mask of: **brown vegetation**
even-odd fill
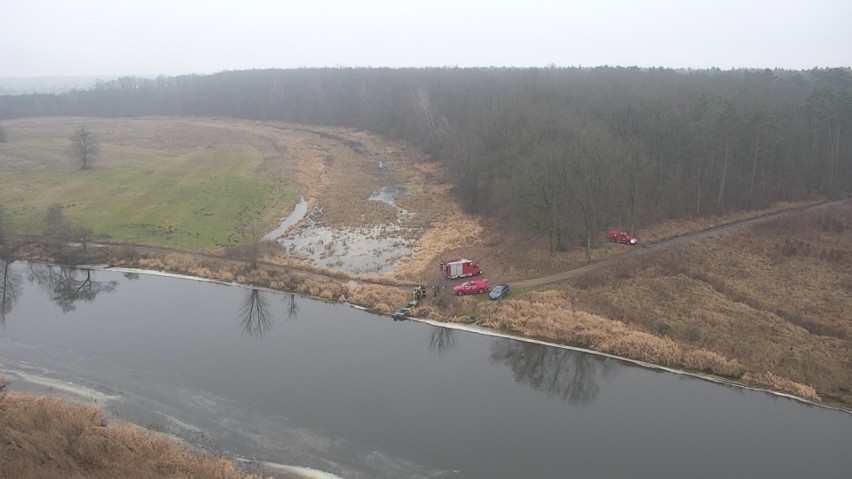
[[[847,408],[852,402],[848,388],[852,381],[852,369],[848,363],[852,326],[844,312],[852,309],[849,292],[851,252],[843,237],[852,224],[852,209],[849,205],[815,213],[800,213],[721,237],[606,265],[548,291],[533,291],[495,304],[468,297],[428,296],[412,314],[439,320],[470,322],[523,336],[573,345],[652,363],[713,374],[811,399],[820,397]],[[265,262],[253,270],[241,262],[207,256],[149,251],[142,257],[129,248],[120,247],[84,253],[114,265],[134,266],[289,291],[332,301],[350,302],[387,315],[410,299],[408,290],[389,278],[357,283],[319,274],[323,270],[300,263],[298,270]],[[281,258],[265,258],[283,264],[292,263]]]
[[[10,392],[0,395],[0,477],[7,478],[69,479],[84,478],[88,479],[130,477],[135,478],[165,478],[248,479],[257,477],[240,471],[232,461],[224,457],[209,457],[190,450],[166,435],[144,430],[134,425],[109,423],[97,407],[70,404],[57,399]]]
[[[519,288],[509,300],[497,303],[446,295],[428,296],[412,314],[440,320],[469,322],[526,336],[579,346],[649,362],[741,379],[799,394],[796,383],[812,385],[820,396],[846,407],[852,404],[852,365],[849,360],[852,325],[846,312],[852,310],[852,277],[849,273],[852,256],[846,237],[852,229],[849,207],[795,215],[764,223],[753,229],[605,265],[548,291],[533,292]],[[281,248],[262,246],[254,269],[245,263],[246,252],[235,246],[210,251],[206,255],[127,247],[76,249],[29,245],[17,251],[24,256],[62,262],[139,267],[295,292],[328,300],[354,303],[380,313],[390,313],[410,299],[409,284],[434,282],[438,260],[451,256],[469,257],[480,262],[492,283],[519,280],[570,270],[587,264],[579,244],[570,244],[566,251],[549,251],[546,237],[511,235],[501,223],[465,214],[455,200],[456,195],[439,164],[401,144],[379,140],[363,132],[244,121],[192,120],[183,125],[200,137],[240,139],[246,134],[259,135],[268,143],[260,173],[297,182],[310,207],[320,206],[317,218],[325,224],[361,227],[395,220],[396,210],[384,203],[366,199],[389,182],[405,186],[411,194],[397,198],[397,205],[416,213],[410,223],[417,235],[417,253],[401,260],[392,274],[351,276],[315,267],[308,258],[288,257]],[[639,231],[643,244],[800,204],[781,203],[765,210],[694,220],[672,221]],[[116,122],[114,128],[103,127],[102,142],[117,142],[131,134],[133,122]],[[632,250],[629,246],[611,244],[602,240],[593,245],[592,259],[610,257]],[[161,142],[158,136],[138,138],[140,144]],[[193,147],[169,136],[174,147]],[[766,372],[791,381],[767,379]]]
[[[744,371],[740,381],[812,399],[820,397],[844,407],[852,406],[852,319],[848,312],[852,310],[852,245],[847,237],[852,225],[852,205],[847,204],[820,211],[796,213],[762,223],[757,226],[630,261],[616,263],[579,277],[562,289],[577,298],[577,307],[623,321],[632,327],[660,337],[670,338],[687,349],[701,348],[740,366],[729,373],[715,372],[736,378]],[[691,369],[703,369],[691,359],[683,364]]]

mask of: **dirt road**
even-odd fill
[[[807,210],[814,211],[852,201],[852,197],[844,199],[832,201],[784,210],[758,217],[734,222],[672,238],[648,245],[643,245],[628,252],[590,263],[582,267],[550,275],[513,282],[515,288],[531,287],[554,283],[566,280],[617,262],[635,258],[653,252],[670,248],[690,242],[720,235],[732,231],[757,225],[788,215]]]

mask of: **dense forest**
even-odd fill
[[[800,199],[817,193],[835,198],[852,192],[852,69],[776,70],[682,70],[598,67],[594,68],[506,68],[354,69],[346,68],[239,71],[149,79],[127,77],[100,83],[91,89],[60,94],[0,96],[0,119],[42,115],[111,116],[177,115],[220,116],[358,128],[417,145],[445,164],[464,207],[530,234],[548,236],[552,250],[597,240],[600,229],[611,227],[634,229],[668,218],[706,215],[765,206],[771,201]]]

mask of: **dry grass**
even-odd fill
[[[107,423],[97,407],[70,404],[56,399],[17,393],[0,394],[0,477],[9,478],[73,479],[82,478],[90,479],[128,477],[137,478],[178,478],[247,479],[256,477],[241,472],[233,462],[223,457],[207,457],[191,451],[168,436],[144,430],[132,425]]]
[[[735,212],[722,215],[716,215],[708,217],[681,219],[672,220],[652,225],[646,228],[641,229],[636,233],[642,243],[654,243],[666,239],[684,235],[693,232],[707,229],[724,224],[766,215],[782,210],[819,203],[824,198],[815,198],[817,199],[795,202],[778,202],[765,209]]]
[[[770,389],[787,393],[810,400],[817,401],[821,400],[813,387],[800,384],[779,376],[767,371],[762,373],[747,373],[743,375],[741,379],[743,383],[758,387]]]
[[[794,214],[729,234],[604,268],[579,278],[562,289],[577,298],[576,307],[621,320],[633,328],[676,341],[682,347],[706,351],[684,355],[683,364],[692,369],[704,369],[694,361],[719,363],[714,372],[728,376],[746,372],[744,382],[782,391],[811,399],[818,396],[832,403],[845,407],[852,405],[852,299],[852,244],[848,241],[852,227],[852,205],[843,205],[811,212]]]
[[[521,299],[513,299],[497,303],[483,304],[479,311],[478,325],[511,332],[528,337],[554,339],[564,343],[662,365],[676,365],[682,362],[683,353],[680,347],[670,339],[657,337],[651,334],[627,327],[624,323],[581,311],[574,311],[568,306],[569,300],[557,291],[533,292]]]
[[[403,290],[396,288],[391,288],[384,286],[365,284],[349,287],[349,292],[348,301],[352,303],[364,306],[378,312],[387,314],[391,313],[411,299],[408,290]]]

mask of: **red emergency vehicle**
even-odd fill
[[[441,262],[441,269],[443,277],[450,279],[479,275],[483,273],[482,269],[474,262],[468,259],[452,259]]]
[[[633,245],[637,244],[638,241],[636,237],[624,231],[618,231],[612,228],[608,233],[608,237],[611,242]]]

